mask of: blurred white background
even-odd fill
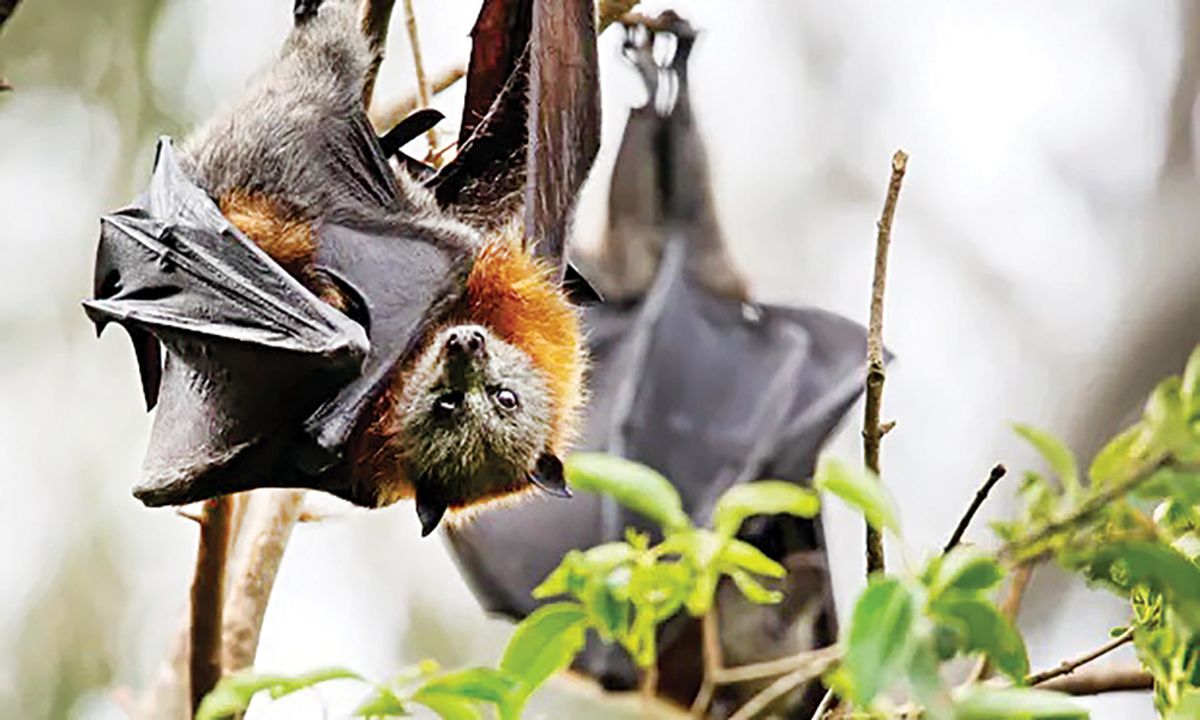
[[[1014,420],[1055,430],[1081,452],[1092,452],[1159,375],[1178,368],[1200,335],[1200,262],[1189,124],[1194,87],[1182,105],[1184,152],[1164,171],[1189,14],[1181,3],[1126,0],[897,1],[679,0],[643,4],[647,12],[673,7],[702,31],[692,62],[693,99],[710,151],[719,211],[733,251],[763,300],[818,305],[866,323],[876,221],[895,148],[912,154],[895,226],[886,314],[886,341],[897,356],[885,388],[885,416],[899,423],[883,444],[884,477],[902,510],[910,557],[917,559],[942,545],[992,465],[1004,461],[1011,471],[967,537],[989,543],[986,521],[1006,516],[1021,470],[1037,462],[1008,428]],[[0,716],[123,718],[104,685],[144,689],[186,606],[197,527],[168,510],[146,510],[131,496],[149,429],[128,340],[116,329],[97,342],[78,302],[89,294],[99,213],[128,202],[149,176],[154,135],[179,134],[236,94],[246,78],[272,55],[290,25],[287,0],[27,0],[0,36],[0,70],[18,89],[0,97],[0,450]],[[421,540],[411,503],[369,513],[314,495],[317,508],[333,517],[295,530],[268,613],[259,656],[260,670],[290,672],[341,664],[381,680],[424,656],[448,665],[494,662],[510,630],[479,611],[438,538]],[[1094,647],[1124,618],[1118,600],[1068,583],[1049,568],[1036,574],[1022,617],[1035,669]],[[608,178],[628,106],[642,102],[640,83],[620,59],[617,30],[601,38],[605,142],[577,218],[578,237],[586,245],[602,231]],[[426,64],[431,73],[466,59],[477,0],[415,0]],[[862,523],[836,505],[825,512],[837,597],[844,613],[863,583]],[[408,44],[398,9],[376,97],[398,98],[414,85]],[[1091,700],[1097,718],[1153,717],[1145,695]],[[301,695],[250,717],[323,717],[322,705]],[[858,460],[861,410],[856,409],[832,451]],[[355,702],[357,689],[332,686],[322,695],[332,718]],[[563,716],[566,693],[552,691],[540,706],[545,717]],[[434,104],[456,119],[461,84]],[[78,703],[69,688],[95,686]]]

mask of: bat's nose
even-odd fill
[[[482,331],[476,328],[460,328],[451,332],[446,341],[446,349],[449,356],[465,355],[475,357],[483,355],[485,351],[485,337]]]

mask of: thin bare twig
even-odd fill
[[[406,25],[412,53],[417,84],[417,94],[421,108],[429,107],[430,99],[429,85],[426,78],[421,50],[417,23],[411,0],[403,0]],[[431,127],[427,132],[427,140],[429,147],[427,158],[432,159],[438,144],[436,127]]]
[[[301,490],[265,490],[254,492],[250,496],[233,565],[234,571],[225,603],[224,644],[224,663],[226,671],[233,672],[251,667],[254,663],[264,616],[282,558],[291,533],[301,514],[305,492]]]
[[[824,696],[815,710],[811,720],[821,720],[835,705],[836,698],[833,690],[829,689]]]
[[[1040,689],[1052,690],[1078,696],[1093,695],[1115,692],[1154,690],[1154,678],[1138,664],[1131,664],[1126,666],[1110,667],[1089,667],[1045,682],[1039,685]]]
[[[652,716],[651,708],[655,706],[657,699],[658,678],[657,657],[644,669],[641,683],[640,692],[644,710],[648,716]]]
[[[882,214],[877,226],[876,252],[870,311],[870,318],[867,345],[867,365],[866,394],[863,436],[865,465],[879,476],[880,470],[880,441],[885,433],[880,422],[882,393],[885,375],[883,340],[883,314],[887,269],[887,259],[896,207],[908,160],[907,154],[899,149],[893,156],[891,177]],[[879,531],[868,525],[866,539],[867,573],[884,572],[885,566],[882,537]]]
[[[195,575],[191,592],[191,621],[189,674],[191,699],[193,712],[199,707],[200,703],[221,677],[221,636],[226,556],[229,543],[229,530],[232,502],[228,496],[221,496],[204,502]]]
[[[723,661],[720,644],[720,634],[716,614],[715,603],[702,618],[703,666],[703,678],[701,686],[690,709],[693,717],[700,718],[704,716],[711,702],[716,685],[716,678],[723,668]]]
[[[375,82],[384,56],[389,24],[395,0],[361,0],[359,14],[363,32],[370,42],[372,53],[372,60],[364,82],[363,97],[365,106],[370,107]]]
[[[728,668],[721,668],[714,676],[714,684],[721,685],[745,682],[783,675],[799,669],[823,664],[827,666],[840,659],[843,653],[842,647],[828,646],[823,648],[803,651],[774,660]]]
[[[737,710],[729,720],[749,720],[777,700],[795,689],[821,675],[840,658],[840,648],[835,652],[831,652],[826,656],[812,662],[782,677],[754,696]],[[835,647],[826,650],[834,651]]]
[[[1030,675],[1025,678],[1025,683],[1030,686],[1037,685],[1061,676],[1070,674],[1076,669],[1091,662],[1128,643],[1134,639],[1135,628],[1131,626],[1124,633],[1097,649],[1080,657],[1063,661],[1059,666],[1050,670]]]
[[[978,490],[974,499],[959,523],[943,551],[945,553],[949,552],[960,543],[962,537],[979,509],[992,489],[1005,475],[1007,471],[1004,465],[998,463],[991,471],[983,486]]]

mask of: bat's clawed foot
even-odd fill
[[[623,49],[624,56],[635,66],[646,85],[651,104],[655,105],[663,115],[668,114],[676,102],[683,86],[686,82],[686,65],[698,33],[692,25],[672,10],[667,10],[653,18],[636,13],[629,13],[621,19],[626,33]]]
[[[295,0],[293,12],[294,19],[297,24],[306,21],[316,15],[323,0]]]

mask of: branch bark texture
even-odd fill
[[[863,435],[865,465],[880,476],[880,444],[885,431],[880,421],[883,385],[885,380],[885,361],[883,341],[883,316],[888,254],[892,228],[900,191],[907,166],[908,155],[899,149],[893,156],[891,177],[882,214],[877,226],[875,265],[872,289],[867,347],[867,371],[865,413]],[[868,525],[866,538],[867,574],[884,571],[885,567],[882,537],[879,531]]]

